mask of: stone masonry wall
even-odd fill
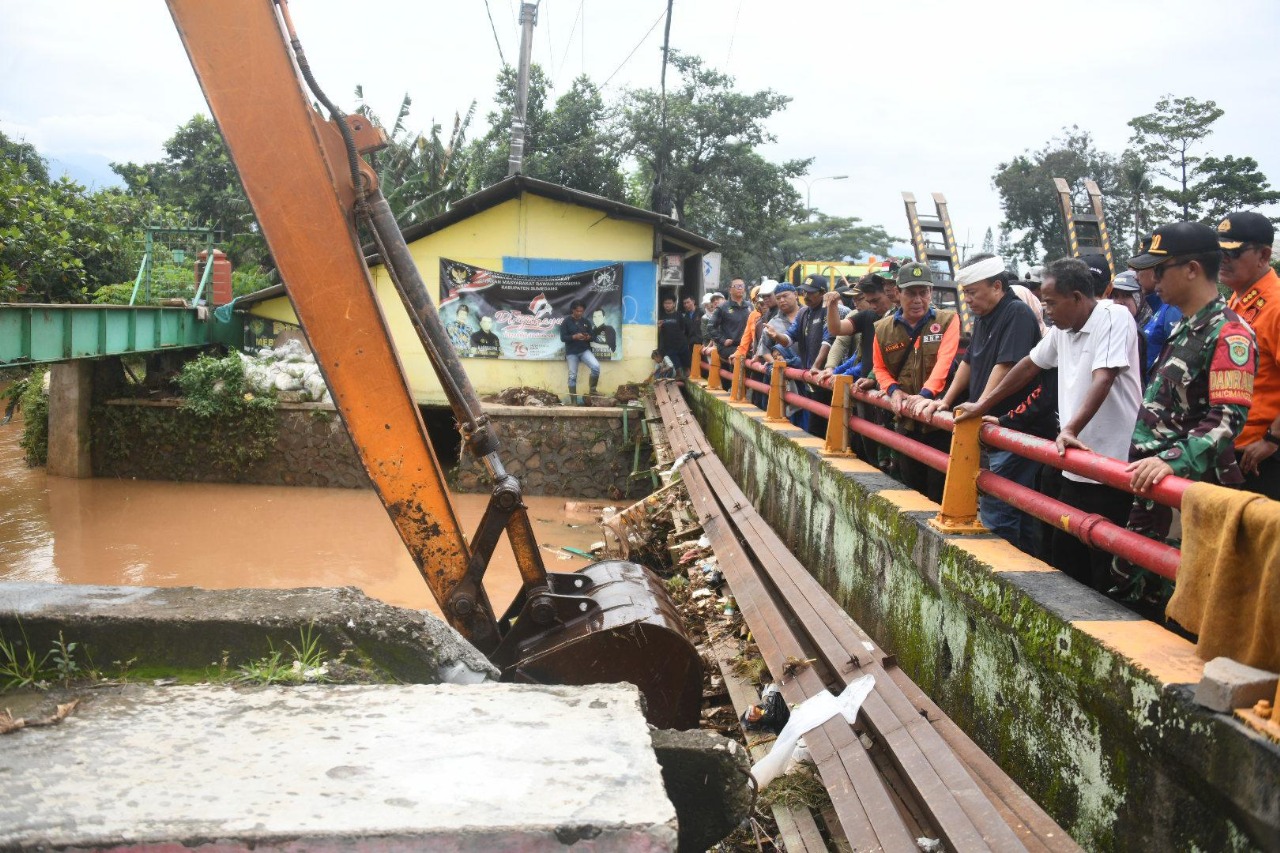
[[[485,410],[489,415],[500,443],[500,456],[506,469],[521,480],[525,495],[564,495],[615,500],[630,496],[639,497],[648,492],[648,480],[631,480],[635,434],[643,414],[643,409],[511,406],[486,404]],[[458,466],[451,474],[451,486],[463,492],[488,492],[489,480],[483,465],[464,448]]]
[[[182,452],[199,443],[201,437],[175,431],[172,427],[179,417],[176,401],[115,400],[105,405],[134,407],[139,435],[105,435],[102,421],[95,423],[94,445],[121,448],[117,453],[94,452],[93,476],[198,482],[230,482],[251,484],[357,488],[369,487],[368,478],[359,462],[348,434],[333,405],[318,403],[280,403],[277,409],[279,424],[276,442],[265,458],[240,471],[213,463],[196,453]]]
[[[254,484],[362,488],[370,486],[345,427],[332,405],[316,403],[279,404],[278,438],[266,458],[239,471],[215,463],[198,452],[199,437],[175,427],[181,417],[174,401],[111,400],[106,406],[132,408],[131,435],[109,434],[101,418],[95,423],[93,476],[200,482],[230,482]],[[500,454],[507,469],[521,480],[525,493],[615,500],[648,494],[648,479],[631,479],[635,434],[640,427],[643,409],[485,406],[501,444]],[[447,473],[452,488],[464,492],[487,492],[490,484],[483,465],[463,448],[459,464]]]

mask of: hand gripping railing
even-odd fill
[[[706,363],[699,348],[695,348],[692,379],[700,380],[705,369],[709,389],[723,390],[723,380],[730,379],[730,399],[744,400],[748,389],[769,394],[766,421],[782,421],[785,403],[828,419],[824,454],[849,454],[846,428],[946,474],[941,509],[931,524],[945,533],[975,533],[985,531],[978,519],[978,496],[981,491],[1078,538],[1086,545],[1112,554],[1170,580],[1176,576],[1181,551],[1124,528],[1095,513],[1063,503],[980,467],[980,444],[1007,451],[1133,494],[1125,463],[1084,450],[1070,449],[1060,456],[1053,442],[975,419],[956,424],[951,414],[938,412],[921,418],[896,409],[881,393],[855,390],[849,377],[839,376],[819,386],[813,373],[787,367],[780,357],[768,366],[736,357],[733,371],[724,368],[716,351]],[[849,413],[851,399],[954,433],[950,455],[920,442],[909,436]],[[1189,480],[1171,475],[1141,495],[1169,507],[1179,508]],[[786,379],[832,390],[833,398],[830,405],[786,389]],[[769,384],[752,378],[748,374],[771,374]]]

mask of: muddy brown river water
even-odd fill
[[[44,468],[27,468],[19,446],[20,418],[0,428],[0,581],[30,581],[75,584],[271,588],[355,586],[389,604],[440,611],[373,491],[104,479],[78,480],[47,476]],[[602,536],[591,515],[565,514],[565,497],[526,497],[548,570],[572,571],[588,561],[546,549],[548,545],[585,549]],[[519,589],[519,575],[504,537],[485,578],[493,607],[501,612]],[[454,494],[455,509],[468,536],[474,532],[487,502],[487,495]]]

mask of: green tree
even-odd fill
[[[268,263],[268,253],[265,242],[216,124],[206,116],[196,115],[165,142],[165,158],[148,164],[112,163],[111,167],[125,182],[129,192],[136,196],[151,194],[162,204],[185,211],[191,223],[216,228],[224,234],[224,250],[234,265]]]
[[[559,97],[547,118],[545,128],[539,139],[539,149],[532,152],[531,175],[572,188],[619,200],[625,199],[625,182],[621,167],[621,155],[609,131],[611,116],[599,90],[584,74],[575,79],[567,92]]]
[[[700,58],[672,51],[670,62],[679,82],[667,92],[665,126],[662,120],[662,94],[653,88],[628,92],[623,106],[620,137],[623,149],[636,165],[637,184],[645,189],[646,198],[632,198],[633,203],[648,205],[662,213],[673,213],[682,225],[720,242],[724,268],[734,275],[753,277],[769,272],[774,249],[792,223],[804,215],[800,196],[790,182],[805,173],[811,160],[796,160],[774,163],[762,157],[757,148],[775,139],[766,127],[769,119],[788,105],[790,99],[769,89],[747,94],[736,90],[732,77],[705,66]],[[662,186],[657,186],[657,163],[665,162]]]
[[[1155,224],[1152,220],[1155,191],[1151,168],[1139,154],[1131,150],[1126,150],[1120,159],[1118,175],[1118,191],[1124,200],[1128,210],[1127,222],[1114,224],[1127,227],[1131,239],[1127,242],[1121,239],[1122,231],[1113,231],[1113,252],[1118,262],[1137,252],[1141,239],[1154,229]]]
[[[1034,264],[1066,256],[1065,228],[1060,211],[1053,178],[1064,178],[1073,189],[1075,203],[1082,209],[1087,200],[1083,182],[1090,178],[1096,181],[1103,195],[1106,215],[1113,247],[1125,245],[1131,215],[1128,198],[1120,191],[1119,164],[1114,156],[1098,150],[1088,132],[1072,125],[1035,152],[1026,152],[998,165],[993,178],[1005,215],[1001,230],[1023,232],[1016,241],[1011,241],[1006,259]]]
[[[363,88],[357,85],[355,93],[362,105],[356,110],[387,133],[388,147],[372,155],[371,160],[379,175],[379,184],[401,228],[429,219],[445,211],[450,203],[465,195],[468,166],[466,135],[475,111],[474,100],[465,114],[455,114],[450,132],[445,136],[441,125],[433,120],[429,134],[409,132],[406,122],[413,101],[406,92],[390,129],[363,101]]]
[[[549,96],[549,82],[539,65],[531,65],[521,174],[618,200],[626,197],[625,178],[621,168],[621,154],[611,132],[613,117],[597,86],[585,75],[575,79],[568,90],[551,104]],[[498,108],[487,116],[490,130],[473,145],[469,188],[476,192],[507,177],[510,148],[510,130],[515,106],[516,70],[506,66],[498,75],[495,98]]]
[[[1199,101],[1193,98],[1175,98],[1171,95],[1165,95],[1157,101],[1153,112],[1133,118],[1127,124],[1132,130],[1131,143],[1157,176],[1169,183],[1156,189],[1156,195],[1165,202],[1169,213],[1179,214],[1184,221],[1201,217],[1201,196],[1195,185],[1203,160],[1191,152],[1212,133],[1212,126],[1225,112],[1212,101]]]
[[[988,254],[995,254],[996,250],[996,246],[992,227],[987,227],[981,246],[981,252]]]
[[[511,66],[504,66],[498,73],[494,100],[497,107],[486,116],[489,127],[488,132],[473,143],[470,155],[469,190],[474,193],[507,177],[510,148],[510,133],[517,91],[517,70]],[[541,137],[547,122],[548,80],[541,67],[535,63],[530,68],[524,139],[524,174],[533,176],[531,159],[533,152],[542,150]]]
[[[134,197],[115,189],[91,192],[67,177],[49,181],[47,166],[34,148],[24,143],[13,143],[0,133],[0,150],[21,155],[0,159],[0,300],[55,303],[87,301],[100,286],[133,279],[132,250],[145,220],[151,217],[172,215],[149,197]]]
[[[858,217],[834,217],[816,211],[812,219],[802,219],[785,227],[775,249],[769,257],[772,270],[777,273],[799,260],[839,260],[845,257],[858,257],[864,254],[874,254],[882,257],[888,255],[892,244],[903,240],[891,236],[880,226],[863,224]]]
[[[1203,215],[1211,224],[1215,224],[1230,213],[1276,203],[1280,198],[1280,192],[1271,188],[1268,179],[1258,170],[1258,163],[1251,157],[1238,158],[1228,155],[1222,158],[1207,156],[1199,163],[1199,172],[1204,178],[1196,187]]]

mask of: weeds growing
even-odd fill
[[[311,625],[300,629],[300,644],[285,643],[292,655],[288,655],[268,641],[270,652],[267,656],[240,666],[235,680],[241,683],[269,684],[323,683],[330,680],[326,653]]]

